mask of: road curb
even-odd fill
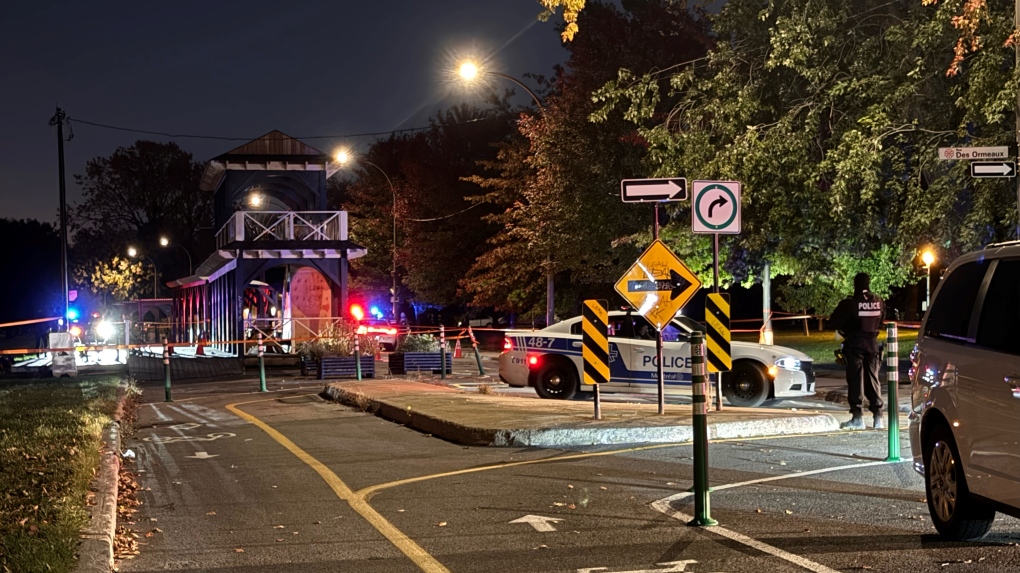
[[[118,389],[120,396],[112,421],[104,427],[98,472],[90,489],[96,492],[94,505],[88,507],[90,517],[88,525],[83,529],[80,535],[81,541],[78,548],[78,562],[74,570],[77,573],[108,573],[114,569],[114,555],[113,551],[116,532],[121,440],[120,424],[124,416],[125,404],[128,396],[127,385],[122,383]]]
[[[573,427],[495,429],[470,426],[392,405],[357,392],[326,384],[323,393],[329,398],[429,434],[464,445],[508,447],[555,447],[644,443],[684,443],[693,441],[693,434],[691,425],[663,426],[579,428]],[[839,422],[828,413],[808,416],[782,417],[763,420],[751,420],[709,423],[709,439],[731,439],[809,433],[821,433],[839,430]]]

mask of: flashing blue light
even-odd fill
[[[67,319],[71,321],[75,321],[79,319],[80,314],[77,308],[69,307],[67,310]]]
[[[373,305],[370,309],[370,313],[377,316],[381,314],[380,310],[377,306]]]

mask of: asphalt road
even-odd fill
[[[120,563],[120,571],[307,572],[331,571],[374,572],[584,573],[816,571],[1016,571],[1020,566],[1020,520],[1000,516],[989,538],[978,544],[954,544],[938,541],[927,516],[922,481],[905,462],[885,464],[886,434],[874,431],[714,443],[710,446],[711,512],[719,527],[691,528],[692,447],[671,445],[575,450],[480,448],[458,446],[316,397],[322,383],[270,380],[271,394],[251,393],[247,384],[197,383],[174,385],[174,403],[165,403],[159,385],[145,388],[134,434],[125,443],[135,454],[142,506],[131,528],[142,537],[141,556]]]

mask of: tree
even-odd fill
[[[404,289],[400,296],[436,306],[462,304],[467,301],[459,289],[459,282],[476,258],[484,252],[487,239],[495,232],[484,217],[488,212],[485,206],[474,205],[464,200],[477,189],[460,178],[482,170],[477,163],[494,158],[496,150],[493,144],[506,139],[512,128],[505,98],[485,112],[462,104],[433,117],[430,129],[416,134],[392,138],[372,144],[356,171],[357,179],[348,187],[345,205],[352,215],[351,238],[369,248],[368,255],[352,264],[352,286],[364,296],[374,292],[389,292],[393,244],[394,201],[396,208],[398,278]]]
[[[108,295],[118,302],[132,299],[143,294],[154,296],[146,287],[152,283],[146,279],[149,275],[146,271],[142,262],[138,262],[116,256],[109,261],[102,261],[96,264],[87,277],[81,277],[81,284],[88,284],[92,294]]]
[[[139,141],[132,146],[118,148],[110,157],[96,157],[87,163],[85,173],[75,175],[75,179],[82,189],[83,201],[72,208],[72,227],[74,234],[73,258],[78,277],[85,278],[117,256],[123,256],[129,245],[134,245],[159,263],[160,268],[170,275],[182,276],[187,273],[187,261],[180,258],[178,253],[159,250],[159,237],[167,236],[193,253],[199,252],[199,232],[212,226],[212,194],[198,190],[203,166],[174,143]]]
[[[518,123],[519,139],[502,146],[497,161],[487,165],[489,174],[471,179],[488,191],[474,199],[498,207],[491,219],[501,229],[492,241],[492,250],[479,259],[463,283],[474,295],[476,304],[492,304],[507,310],[536,313],[544,301],[545,269],[551,264],[556,274],[558,314],[576,314],[579,299],[590,296],[617,298],[610,286],[650,239],[651,208],[619,203],[619,180],[645,175],[643,142],[635,133],[635,125],[618,116],[596,126],[587,117],[597,109],[590,94],[614,76],[622,65],[641,70],[657,70],[677,60],[702,57],[710,43],[703,22],[686,10],[686,4],[658,0],[624,0],[621,10],[610,4],[590,3],[581,17],[586,32],[568,45],[571,54],[565,68],[559,69],[540,114],[524,117]]]
[[[579,28],[576,22],[581,11],[585,6],[586,0],[539,0],[539,3],[547,10],[539,16],[543,21],[554,13],[557,8],[563,7],[563,16],[565,25],[561,33],[561,36],[564,42],[572,41]]]
[[[713,22],[719,41],[707,60],[657,73],[637,74],[624,69],[595,96],[605,106],[592,116],[599,121],[617,113],[635,122],[649,145],[648,163],[661,175],[685,174],[702,179],[733,179],[743,182],[743,233],[730,239],[727,265],[741,281],[759,274],[764,260],[772,263],[773,271],[793,277],[783,303],[799,311],[805,301],[813,301],[819,314],[831,310],[832,295],[858,270],[881,269],[892,287],[912,280],[917,249],[925,243],[938,244],[948,256],[1005,236],[1009,229],[1008,186],[997,182],[972,182],[963,174],[966,166],[937,162],[935,147],[966,141],[1001,145],[1007,132],[1003,53],[982,53],[974,63],[976,74],[968,81],[943,76],[953,35],[949,11],[869,0],[801,0],[765,5],[752,0],[731,0]],[[679,220],[688,220],[690,207],[678,208]],[[658,118],[653,128],[640,124]],[[659,89],[665,78],[670,90]]]
[[[7,271],[7,278],[0,282],[0,323],[4,322],[62,316],[65,298],[61,295],[60,234],[52,224],[33,220],[17,220],[0,218],[0,244],[6,245],[0,252],[0,267]]]

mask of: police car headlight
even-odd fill
[[[779,368],[786,370],[795,371],[799,371],[801,368],[801,361],[793,357],[783,357],[775,360],[774,364]]]

